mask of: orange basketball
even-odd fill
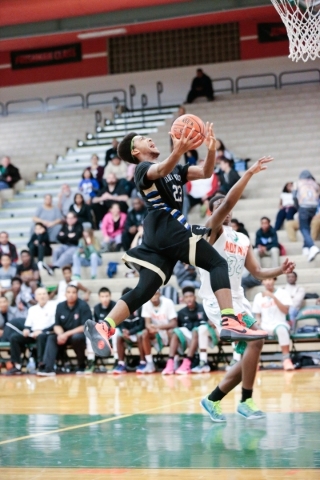
[[[178,139],[180,138],[183,130],[186,125],[187,127],[186,132],[188,135],[193,128],[194,132],[191,138],[194,138],[199,132],[202,136],[202,142],[205,138],[205,127],[204,123],[200,118],[195,115],[189,114],[184,114],[176,119],[173,123],[171,129],[171,133]]]

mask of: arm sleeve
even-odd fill
[[[137,188],[139,191],[148,188],[150,188],[153,183],[153,181],[148,179],[146,175],[149,169],[153,164],[150,162],[142,162],[136,167],[134,180]]]
[[[252,312],[256,314],[260,314],[261,312],[261,307],[260,302],[261,294],[256,294],[256,297],[255,295],[252,308]]]

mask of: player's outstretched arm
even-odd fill
[[[186,125],[181,134],[180,140],[171,134],[172,139],[173,143],[173,150],[167,159],[159,163],[156,163],[151,166],[147,172],[147,178],[150,180],[156,180],[162,178],[171,173],[174,168],[178,163],[181,156],[189,150],[196,149],[200,146],[202,142],[201,135],[197,134],[194,138],[191,138],[194,132],[194,128],[187,135],[187,130]]]
[[[211,228],[213,233],[219,231],[226,217],[236,204],[240,198],[245,188],[252,176],[258,173],[267,169],[267,164],[274,160],[269,156],[260,158],[255,164],[251,166],[232,188],[230,190],[220,205],[212,214],[206,223],[206,227]]]
[[[203,166],[189,166],[187,178],[189,181],[206,178],[210,178],[214,170],[216,158],[216,140],[213,129],[213,124],[208,122],[206,124],[206,134],[204,142],[208,150],[206,158]]]
[[[295,263],[286,258],[280,266],[275,268],[262,268],[255,257],[253,250],[251,245],[250,245],[246,258],[245,262],[245,266],[251,275],[260,280],[273,277],[277,277],[283,274],[293,273],[295,267]]]

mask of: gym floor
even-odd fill
[[[60,479],[168,479],[238,480],[285,479],[314,480],[320,478],[320,369],[306,369],[292,372],[272,371],[258,372],[254,395],[255,402],[268,414],[265,420],[248,421],[235,414],[241,391],[240,386],[223,400],[223,408],[227,416],[227,424],[213,424],[208,416],[204,414],[199,404],[200,399],[217,385],[224,372],[199,375],[163,377],[159,374],[144,376],[129,374],[118,377],[112,375],[96,374],[91,376],[61,375],[51,378],[40,378],[28,375],[17,377],[0,376],[0,476],[1,480]]]

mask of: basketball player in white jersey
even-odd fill
[[[286,259],[280,267],[267,269],[261,268],[256,260],[248,237],[233,230],[230,224],[232,216],[232,209],[240,197],[251,176],[266,169],[266,163],[272,159],[261,159],[250,168],[225,197],[221,195],[217,195],[211,199],[209,207],[212,214],[207,222],[206,226],[211,229],[211,233],[207,240],[228,263],[231,288],[233,303],[236,314],[242,314],[242,319],[247,328],[255,329],[255,320],[252,315],[250,305],[244,294],[241,284],[241,280],[244,267],[254,276],[259,279],[276,277],[282,274],[290,273],[294,270],[295,264]],[[201,405],[209,414],[212,420],[216,422],[225,422],[226,418],[222,413],[220,402],[232,389],[242,381],[242,397],[237,410],[239,414],[248,419],[261,418],[266,415],[256,407],[252,399],[253,387],[261,351],[263,346],[263,340],[257,340],[250,343],[238,342],[237,351],[244,354],[242,359],[231,368],[213,392],[201,401]],[[203,306],[209,320],[219,333],[221,329],[221,318],[218,304],[210,286],[210,281],[205,270],[200,269],[201,286],[199,294],[203,299]],[[205,337],[210,335],[210,329],[205,325],[198,329],[200,354],[203,341],[206,348]]]

